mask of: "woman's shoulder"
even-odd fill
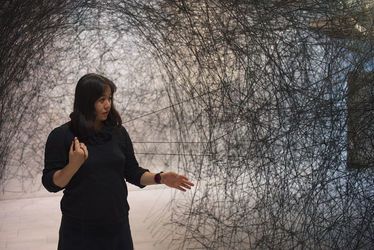
[[[118,125],[117,128],[120,133],[121,134],[127,136],[128,136],[128,133],[126,128],[121,124],[122,125]]]
[[[118,125],[114,127],[114,134],[117,139],[118,137],[120,141],[128,141],[129,139],[130,138],[128,133],[126,129],[123,125]]]
[[[74,137],[74,136],[71,130],[70,125],[70,121],[56,127],[50,132],[49,137],[49,138],[52,137],[55,139],[63,139],[68,136],[69,137]]]

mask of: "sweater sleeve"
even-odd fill
[[[146,172],[149,172],[149,170],[144,168],[140,167],[137,161],[135,156],[133,147],[132,142],[125,128],[122,125],[121,130],[121,138],[122,142],[120,143],[124,145],[124,146],[123,150],[126,158],[126,163],[124,169],[124,176],[127,181],[141,188],[142,188],[146,187],[140,183],[141,176]]]
[[[68,153],[66,149],[64,144],[65,140],[65,134],[63,129],[60,127],[54,129],[49,135],[46,143],[45,150],[44,167],[42,177],[42,183],[45,188],[50,192],[57,192],[64,189],[54,184],[53,180],[53,176],[56,171],[62,168],[68,164]]]

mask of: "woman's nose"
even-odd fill
[[[110,100],[106,100],[104,104],[105,109],[106,108],[110,107],[111,103],[110,104]]]

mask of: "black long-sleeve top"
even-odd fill
[[[61,203],[61,210],[63,215],[89,223],[105,224],[120,222],[126,218],[128,213],[129,207],[127,200],[127,186],[125,180],[141,188],[145,187],[140,184],[140,179],[144,172],[149,171],[140,167],[135,157],[131,140],[126,130],[123,126],[117,127],[111,127],[105,126],[102,131],[96,134],[91,142],[86,144],[88,151],[88,158],[72,178],[65,188]],[[69,150],[74,137],[69,122],[61,126],[54,129],[49,135],[46,143],[45,152],[45,166],[43,170],[42,182],[45,188],[51,192],[57,192],[63,189],[54,184],[53,179],[54,173],[68,164],[69,160]]]

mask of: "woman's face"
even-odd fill
[[[99,122],[104,121],[107,119],[109,112],[111,108],[112,100],[112,95],[110,87],[107,85],[105,85],[103,94],[95,103],[95,107],[96,121]]]

